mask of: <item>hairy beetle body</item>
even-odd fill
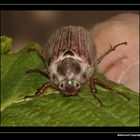
[[[54,88],[58,88],[61,89],[62,84],[66,86],[67,90],[69,85],[69,87],[73,87],[73,90],[69,90],[69,91],[73,91],[76,93],[66,93],[64,90],[64,94],[71,94],[73,95],[77,93],[77,89],[74,84],[76,80],[78,86],[80,87],[83,86],[86,81],[93,75],[94,71],[96,56],[96,51],[95,46],[88,33],[83,27],[75,26],[64,26],[57,30],[49,39],[45,49],[43,51],[48,69],[48,70],[50,74],[51,84]],[[72,84],[70,86],[69,82],[70,83]]]
[[[38,54],[43,60],[44,61],[47,68],[47,73],[43,71],[38,69],[34,69],[27,71],[27,73],[36,72],[38,72],[44,75],[49,77],[50,81],[43,84],[37,91],[34,95],[29,96],[25,96],[25,98],[29,98],[36,97],[42,94],[46,88],[50,86],[58,90],[65,95],[69,96],[73,96],[78,94],[78,92],[81,88],[83,86],[88,82],[89,82],[93,95],[98,101],[102,106],[102,103],[100,99],[96,96],[96,90],[95,83],[99,84],[111,91],[125,97],[129,99],[125,94],[115,89],[114,89],[110,86],[96,77],[95,77],[94,73],[96,68],[96,65],[100,63],[103,58],[111,52],[115,50],[118,46],[127,44],[127,42],[120,43],[112,47],[110,44],[110,49],[101,56],[98,58],[96,58],[96,48],[93,42],[88,33],[83,27],[75,26],[64,26],[59,29],[54,33],[52,35],[48,41],[46,47],[42,50],[41,54],[38,50],[34,49],[30,49],[33,51],[36,51]]]

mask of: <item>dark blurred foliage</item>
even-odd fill
[[[26,46],[29,42],[33,41],[38,43],[42,46],[44,47],[51,33],[55,30],[61,26],[68,25],[75,25],[82,26],[88,30],[92,29],[94,25],[107,19],[118,14],[123,13],[131,12],[136,13],[135,11],[1,11],[1,35],[6,35],[13,38],[13,51],[17,51],[21,48]]]

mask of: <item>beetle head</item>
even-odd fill
[[[59,84],[59,88],[62,93],[67,96],[72,96],[77,95],[79,88],[80,90],[81,85],[78,81],[72,80],[64,80]]]
[[[63,92],[66,95],[71,96],[76,95],[78,90],[79,90],[81,86],[80,82],[79,82],[76,80],[75,79],[76,75],[80,73],[81,72],[81,68],[78,62],[76,61],[72,58],[66,58],[58,65],[57,70],[58,74],[64,78],[64,80],[62,80],[59,84],[59,90]]]
[[[89,68],[91,67],[86,63],[82,63],[78,61],[78,60],[71,57],[67,57],[63,59],[56,63],[52,63],[49,68],[51,85],[53,87],[60,90],[64,95],[71,96],[77,95],[77,94],[80,89],[89,79],[92,76],[93,72],[93,68]]]

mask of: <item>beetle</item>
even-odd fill
[[[113,91],[113,92],[125,97],[129,100],[130,98],[128,97],[123,93],[113,88],[101,80],[96,77],[95,76],[96,69],[97,65],[101,62],[103,58],[116,49],[116,47],[123,45],[127,45],[127,41],[113,46],[110,45],[110,49],[101,56],[102,57],[97,58],[96,49],[96,47],[87,30],[80,26],[63,26],[55,31],[50,38],[47,43],[46,47],[40,52],[34,48],[35,49],[29,49],[29,51],[36,51],[38,54],[42,59],[45,64],[46,68],[45,71],[37,69],[32,69],[27,71],[27,73],[36,72],[38,72],[46,76],[50,79],[50,81],[43,84],[37,91],[34,95],[29,96],[25,96],[25,100],[27,98],[34,98],[39,96],[49,87],[55,88],[65,95],[68,96],[73,96],[77,95],[82,87],[88,83],[89,83],[94,97],[97,99],[101,106],[103,105],[102,102],[96,94],[96,90],[95,83],[97,83],[101,85],[107,89]]]

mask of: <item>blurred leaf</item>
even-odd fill
[[[12,40],[10,37],[2,36],[0,37],[1,41],[0,45],[1,47],[1,54],[5,54],[9,52],[12,45],[11,46]]]
[[[45,90],[45,94],[33,100],[27,101],[23,100],[25,95],[31,95],[35,93],[37,88],[47,81],[48,79],[37,73],[25,74],[26,71],[33,68],[44,68],[43,62],[41,60],[37,55],[36,52],[28,52],[27,50],[30,48],[34,48],[41,49],[39,45],[35,43],[31,43],[19,52],[14,54],[15,53],[5,54],[1,55],[1,125],[4,126],[139,126],[139,97],[137,93],[121,85],[107,80],[102,74],[96,73],[96,76],[105,81],[113,87],[117,89],[126,93],[131,99],[129,102],[125,98],[111,92],[96,84],[97,90],[97,95],[102,101],[105,107],[99,107],[97,100],[93,97],[89,87],[82,88],[78,96],[70,97],[66,97],[61,94],[57,91],[51,88],[46,91]]]

